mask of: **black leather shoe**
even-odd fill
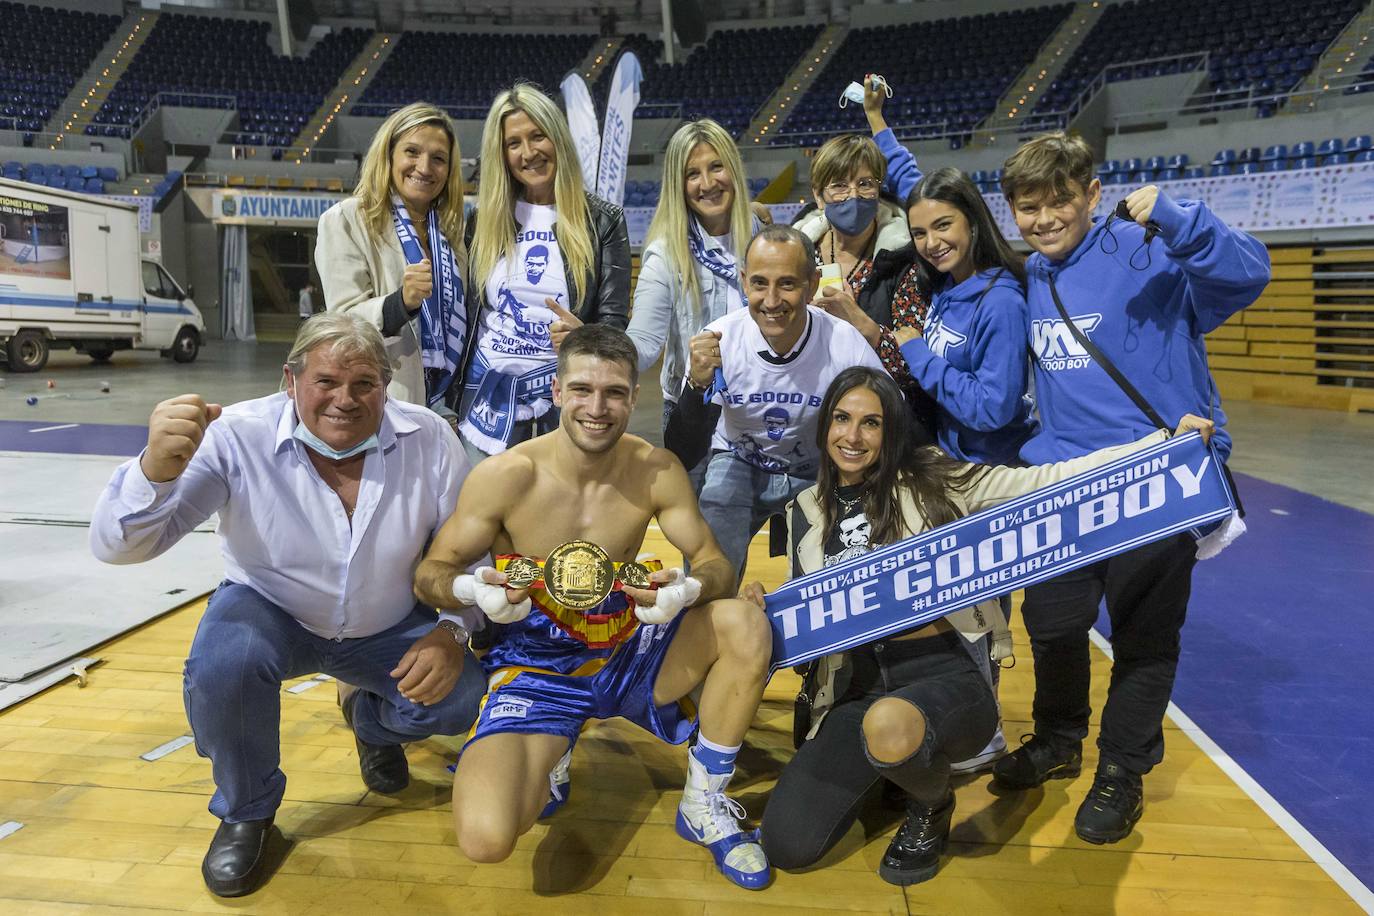
[[[266,875],[266,854],[273,818],[234,823],[222,822],[216,832],[202,863],[202,875],[208,890],[221,897],[235,897],[245,895],[256,889]]]
[[[380,745],[364,742],[355,734],[355,743],[358,753],[362,779],[370,790],[383,794],[395,794],[405,789],[409,783],[408,761],[401,745]],[[340,705],[346,723],[353,729],[353,707],[361,691],[355,689]]]
[[[994,780],[1000,787],[1017,790],[1035,788],[1050,779],[1072,778],[1078,776],[1081,771],[1081,744],[1058,745],[1038,735],[1022,736],[1022,746],[998,760],[993,768]]]
[[[939,870],[941,856],[947,844],[955,801],[952,791],[941,804],[933,809],[910,799],[907,804],[907,817],[892,840],[879,866],[879,877],[891,884],[905,887],[932,879]]]
[[[1075,819],[1075,832],[1084,841],[1098,845],[1117,842],[1129,835],[1143,813],[1143,786],[1141,776],[1124,771],[1116,763],[1106,763],[1099,766],[1092,787],[1077,812]]]

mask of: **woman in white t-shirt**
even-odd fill
[[[665,152],[661,197],[649,228],[634,293],[632,317],[627,331],[638,349],[640,371],[645,371],[663,354],[662,383],[665,423],[672,404],[679,397],[689,364],[688,341],[706,325],[746,305],[737,269],[757,225],[748,203],[746,177],[736,144],[715,120],[703,119],[684,124],[672,135]]]
[[[518,84],[496,96],[484,125],[477,211],[470,240],[472,296],[480,303],[479,317],[465,372],[465,388],[460,409],[460,433],[474,462],[555,427],[557,420],[550,389],[558,346],[566,332],[583,323],[600,322],[624,330],[629,312],[630,248],[622,209],[586,193],[567,121],[552,100],[528,84]]]

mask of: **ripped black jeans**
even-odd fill
[[[993,691],[958,634],[952,632],[929,638],[877,641],[850,652],[852,675],[848,686],[823,721],[815,737],[804,743],[783,771],[767,805],[761,825],[762,843],[771,865],[785,869],[803,868],[820,859],[853,825],[866,794],[886,777],[922,803],[938,804],[948,791],[950,763],[976,755],[992,737],[999,716]],[[917,707],[926,719],[926,736],[919,750],[907,760],[891,765],[877,763],[869,754],[861,727],[866,711],[883,696],[903,699]]]

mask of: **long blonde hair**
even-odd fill
[[[575,309],[582,300],[594,262],[592,232],[578,157],[565,117],[549,97],[527,83],[519,83],[497,95],[485,121],[482,137],[478,210],[471,248],[473,279],[483,286],[500,261],[515,254],[514,206],[521,187],[506,165],[503,135],[504,119],[514,112],[524,112],[552,142],[556,156],[554,191],[556,209],[555,236],[563,259],[573,279],[576,292],[570,307]]]
[[[436,125],[447,134],[449,141],[449,168],[447,182],[431,206],[438,210],[440,228],[452,248],[461,249],[464,237],[463,214],[464,198],[459,146],[453,122],[443,109],[427,102],[415,102],[396,110],[385,120],[372,139],[360,170],[359,180],[354,192],[367,227],[377,240],[383,239],[392,227],[391,178],[392,157],[395,147],[406,133],[424,125]]]
[[[681,280],[685,302],[700,304],[700,291],[696,270],[688,242],[689,221],[694,215],[687,203],[685,187],[688,159],[697,145],[703,143],[711,147],[724,165],[733,185],[733,199],[730,211],[730,228],[738,270],[743,270],[744,256],[752,234],[753,217],[749,207],[747,181],[737,146],[726,131],[713,119],[702,119],[683,124],[671,138],[666,149],[660,198],[646,237],[646,244],[661,241],[667,262]]]

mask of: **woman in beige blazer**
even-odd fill
[[[463,239],[463,186],[459,166],[460,152],[453,123],[443,109],[419,101],[395,111],[381,126],[369,147],[354,194],[321,215],[315,257],[326,307],[330,311],[355,311],[381,329],[394,370],[388,395],[451,415],[450,403],[461,392],[461,361],[472,330],[464,286],[468,258]]]

